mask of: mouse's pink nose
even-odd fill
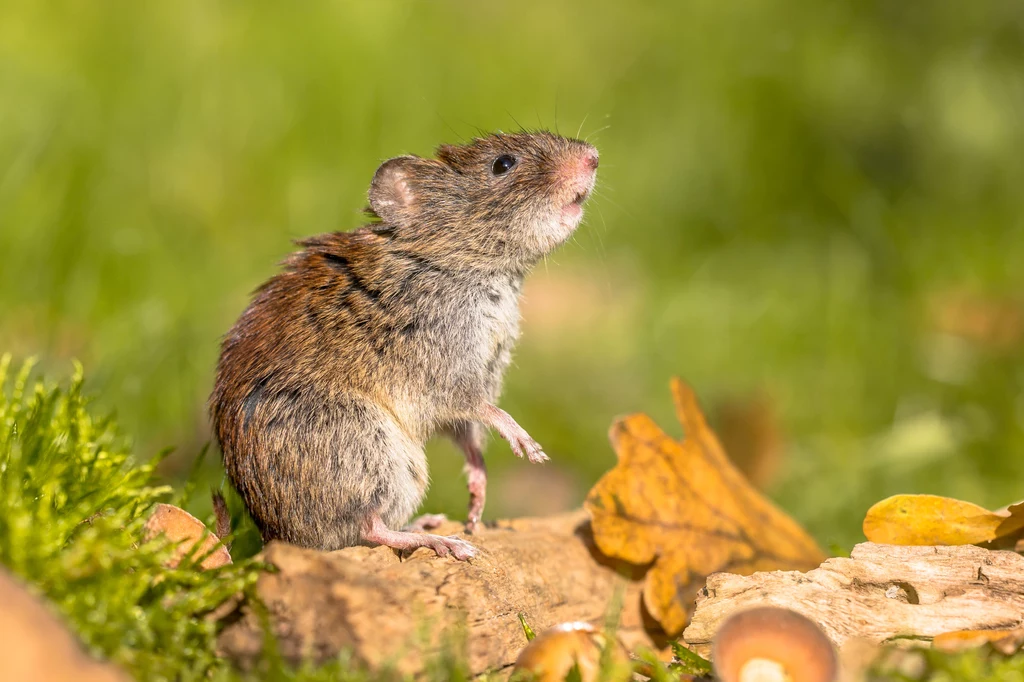
[[[592,171],[596,171],[599,165],[599,156],[596,150],[593,150],[588,152],[584,162],[587,168],[588,168]]]

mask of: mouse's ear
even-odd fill
[[[416,212],[416,192],[409,179],[415,174],[414,167],[423,160],[414,156],[404,156],[391,159],[383,163],[376,171],[369,190],[370,209],[384,222],[391,225],[405,224]]]

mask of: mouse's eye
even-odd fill
[[[517,164],[517,159],[513,156],[504,153],[503,155],[499,156],[493,161],[491,169],[493,176],[501,175],[512,169]]]

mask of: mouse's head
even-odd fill
[[[408,155],[386,161],[377,171],[369,190],[370,210],[381,219],[380,232],[451,265],[475,269],[523,271],[570,237],[582,218],[582,204],[594,187],[599,152],[588,143],[543,132],[508,134],[494,134],[463,145],[442,145],[433,160]]]

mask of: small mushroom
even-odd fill
[[[516,661],[513,671],[525,671],[531,673],[534,682],[562,682],[573,667],[577,664],[582,682],[589,682],[596,679],[600,670],[601,656],[607,641],[604,634],[587,622],[570,622],[554,626],[535,637],[521,652]],[[622,663],[628,659],[619,642],[613,642],[612,660]]]
[[[838,672],[837,656],[831,642],[816,624],[802,615],[788,609],[772,607],[760,607],[737,613],[726,620],[715,637],[712,649],[712,663],[717,676],[724,682],[831,682],[836,679]]]

